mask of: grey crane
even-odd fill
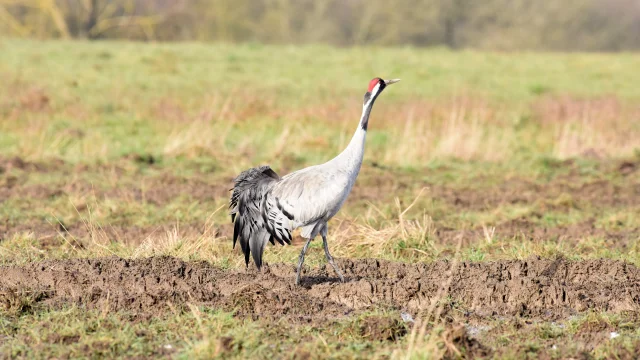
[[[399,79],[385,80],[374,77],[370,82],[364,97],[362,114],[356,131],[348,145],[340,154],[326,163],[305,168],[280,177],[267,165],[245,170],[235,179],[229,206],[232,221],[234,225],[233,248],[239,240],[248,267],[250,253],[259,270],[262,265],[262,256],[267,243],[291,244],[291,231],[301,227],[301,236],[307,240],[301,251],[297,267],[295,284],[299,286],[301,269],[309,244],[319,233],[322,237],[325,255],[328,262],[333,268],[343,283],[344,278],[329,251],[327,242],[328,222],[340,209],[350,193],[360,170],[363,159],[365,141],[369,118],[374,103],[377,98],[388,85],[398,82]]]

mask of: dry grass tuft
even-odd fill
[[[504,115],[499,114],[499,110],[492,108],[483,100],[469,97],[458,97],[442,103],[419,101],[405,103],[392,110],[386,107],[381,117],[388,120],[382,123],[385,129],[392,134],[393,140],[383,157],[386,162],[409,165],[416,162],[421,163],[436,159],[453,158],[464,160],[482,160],[495,161],[504,159],[506,153],[505,149],[509,147],[509,139],[513,137],[512,130],[500,125]]]
[[[335,246],[336,254],[343,255],[358,253],[358,249],[366,249],[368,257],[396,257],[398,252],[416,253],[410,257],[429,258],[434,258],[437,252],[432,242],[435,229],[431,217],[424,212],[420,220],[407,220],[406,215],[414,206],[420,198],[426,189],[422,189],[408,206],[402,207],[398,198],[396,198],[396,212],[392,218],[376,208],[374,204],[370,204],[378,216],[368,217],[364,222],[356,220],[347,223],[343,220],[334,230],[330,238],[335,239]],[[404,246],[397,247],[399,241],[403,242]],[[380,224],[374,227],[374,223]]]
[[[35,87],[23,93],[20,98],[20,109],[33,112],[41,112],[46,110],[49,108],[51,99],[43,88],[39,88]]]
[[[625,104],[613,96],[590,99],[582,99],[565,96],[560,97],[548,97],[532,105],[534,118],[543,128],[550,129],[554,135],[553,155],[561,159],[582,156],[602,158],[613,156],[630,156],[640,145],[640,107],[636,105]]]
[[[142,258],[154,256],[172,256],[184,259],[192,259],[195,257],[212,261],[220,260],[225,255],[229,255],[226,247],[221,246],[221,238],[216,237],[213,231],[213,224],[206,229],[204,234],[193,236],[184,236],[180,235],[179,225],[164,234],[160,234],[156,236],[150,236],[145,239],[140,246],[134,249],[131,254],[131,258]]]

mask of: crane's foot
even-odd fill
[[[336,273],[340,279],[340,281],[344,283],[345,281],[344,277],[339,269],[335,263],[333,258],[329,251],[328,246],[326,235],[322,234],[323,241],[323,245],[325,253],[326,258],[329,263],[333,268]]]
[[[302,266],[304,262],[305,255],[308,248],[312,239],[308,239],[303,248],[300,254],[298,263],[296,271],[296,276],[295,285],[300,285],[300,277]]]
[[[331,265],[336,273],[340,279],[340,281],[344,283],[345,281],[344,277],[339,269],[335,263],[334,264],[333,258],[329,258],[331,259],[328,259],[329,264]]]

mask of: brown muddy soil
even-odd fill
[[[637,206],[640,202],[640,182],[636,176],[640,163],[626,161],[613,164],[603,164],[598,177],[590,179],[576,171],[572,163],[566,163],[568,173],[557,177],[550,181],[540,182],[535,179],[512,177],[502,179],[494,186],[486,186],[481,178],[474,181],[473,187],[429,183],[429,175],[442,170],[429,170],[422,174],[412,174],[380,167],[376,164],[364,163],[359,181],[350,198],[350,202],[379,200],[399,196],[408,192],[414,195],[416,189],[427,188],[426,197],[455,208],[463,208],[467,210],[484,210],[512,204],[538,204],[543,209],[554,209],[581,208],[587,206]],[[20,158],[0,158],[0,199],[18,198],[45,199],[67,195],[85,195],[89,193],[101,200],[107,198],[131,201],[144,201],[154,205],[162,206],[181,196],[193,199],[227,198],[233,175],[223,176],[219,173],[199,175],[185,178],[165,172],[151,176],[140,173],[137,167],[140,163],[154,167],[155,159],[150,155],[130,155],[109,164],[100,164],[91,166],[66,164],[60,160],[52,160],[45,162],[30,162]],[[65,175],[63,182],[45,185],[39,184],[23,185],[31,172],[54,172]],[[107,187],[101,187],[82,179],[66,180],[70,176],[87,172],[115,177],[115,183]],[[616,183],[608,180],[612,176],[622,176],[626,180]],[[490,184],[497,179],[487,179]]]
[[[133,260],[115,258],[51,260],[19,266],[0,267],[0,303],[6,310],[24,305],[26,298],[31,306],[56,306],[72,304],[99,309],[125,310],[144,315],[158,315],[190,303],[236,312],[237,316],[253,318],[288,318],[297,322],[322,322],[376,309],[405,311],[415,317],[421,317],[439,301],[446,315],[455,306],[455,316],[487,318],[509,316],[548,320],[562,318],[591,310],[615,313],[640,311],[640,269],[622,262],[606,260],[570,261],[564,259],[548,260],[537,258],[480,263],[439,261],[432,263],[407,264],[371,259],[351,260],[342,258],[339,263],[347,279],[347,283],[339,283],[328,266],[306,270],[301,287],[293,285],[294,269],[293,264],[272,264],[259,273],[256,269],[241,270],[225,270],[203,262],[187,262],[171,257],[156,257]]]
[[[547,180],[512,176],[501,179],[495,178],[477,179],[469,186],[435,184],[429,181],[429,175],[447,169],[427,170],[421,174],[408,174],[365,163],[362,169],[358,184],[353,190],[352,198],[374,201],[387,193],[396,196],[412,189],[426,188],[425,196],[435,201],[442,202],[457,209],[476,210],[485,210],[507,205],[520,204],[537,204],[543,209],[554,209],[581,208],[589,206],[637,206],[640,202],[640,179],[637,175],[640,167],[640,162],[627,161],[617,162],[603,162],[598,165],[597,176],[590,177],[581,173],[573,161],[567,161],[557,166],[567,172]],[[625,181],[613,182],[611,178],[621,178]],[[418,182],[416,178],[425,179]]]
[[[551,227],[546,227],[525,219],[513,219],[492,226],[482,227],[466,230],[461,230],[444,227],[437,228],[434,233],[440,243],[455,244],[462,239],[462,245],[472,244],[478,241],[485,241],[487,236],[491,236],[493,230],[493,237],[509,239],[513,238],[532,241],[558,241],[577,242],[590,238],[600,238],[617,248],[624,250],[640,238],[640,228],[633,228],[617,230],[604,229],[598,226],[591,220],[569,225],[562,225]]]

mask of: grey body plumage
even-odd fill
[[[244,171],[234,180],[234,186],[230,202],[231,216],[234,226],[233,245],[239,242],[245,257],[245,261],[248,267],[250,253],[259,269],[262,265],[262,255],[267,242],[285,244],[290,244],[293,230],[301,227],[301,237],[308,239],[300,255],[297,271],[296,283],[299,283],[300,269],[304,260],[304,256],[310,242],[318,235],[322,236],[326,258],[343,282],[343,277],[329,252],[327,242],[328,222],[340,209],[346,200],[355,182],[362,163],[367,126],[371,109],[376,98],[386,86],[399,80],[384,80],[376,78],[371,81],[367,92],[359,125],[347,148],[333,159],[323,164],[309,167],[289,174],[281,178],[268,166],[262,166]]]

